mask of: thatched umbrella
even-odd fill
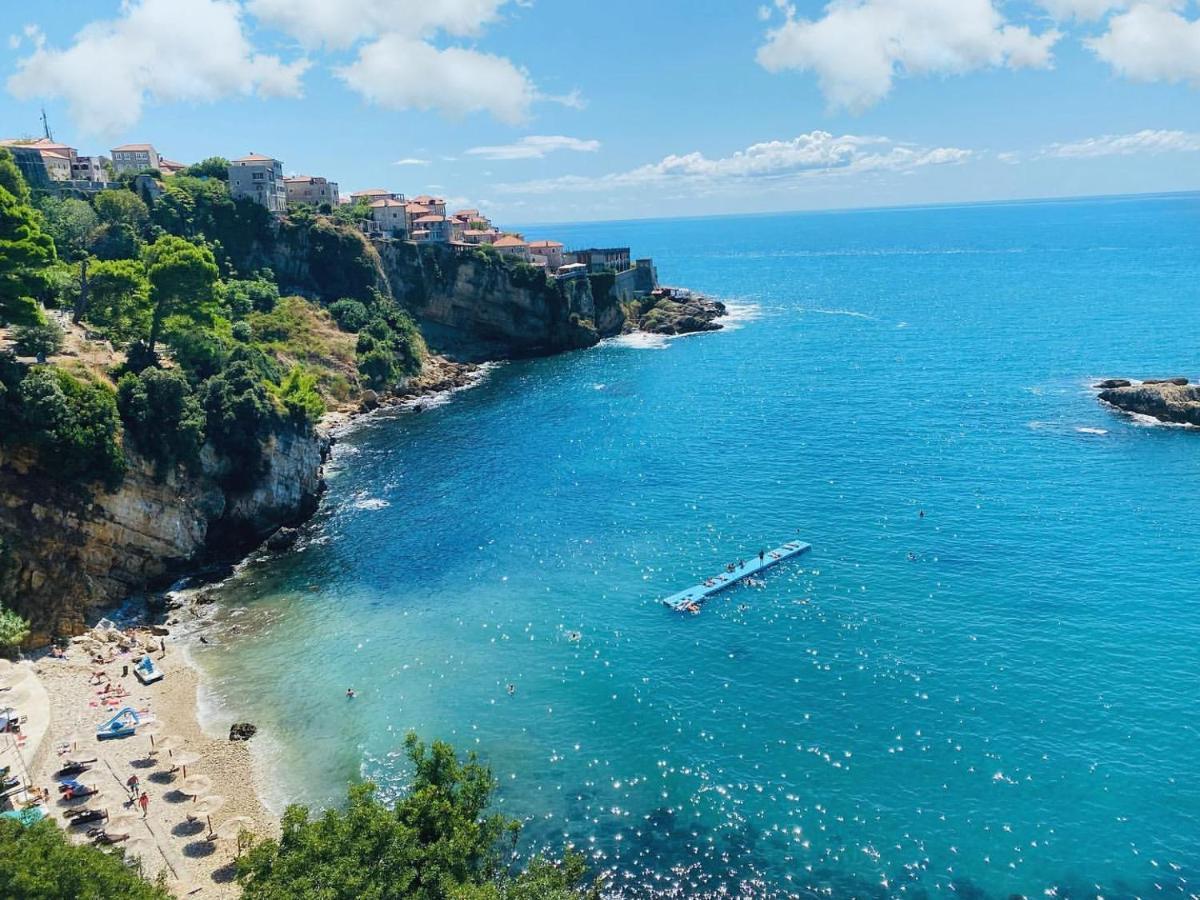
[[[166,735],[155,740],[155,749],[162,750],[171,753],[182,748],[183,742],[182,738],[177,735]]]
[[[185,779],[181,787],[182,792],[195,798],[208,793],[212,787],[212,783],[209,777],[202,775],[194,775]]]
[[[187,778],[187,770],[188,766],[193,766],[201,760],[201,754],[188,750],[173,752],[171,758],[174,765],[182,770],[184,777]]]
[[[218,795],[208,795],[198,800],[189,808],[187,817],[189,821],[194,821],[203,816],[206,821],[209,832],[213,831],[211,816],[221,809],[225,803],[225,798]]]
[[[253,820],[245,816],[235,816],[225,821],[212,833],[208,835],[208,840],[221,839],[236,839],[244,831],[248,830],[253,824]],[[242,849],[239,843],[237,854],[239,857]]]

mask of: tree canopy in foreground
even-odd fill
[[[572,852],[559,864],[537,859],[522,871],[510,866],[519,825],[498,814],[486,814],[496,785],[489,769],[477,762],[473,754],[463,763],[448,744],[436,741],[428,748],[411,733],[406,740],[407,754],[415,770],[411,789],[391,807],[379,800],[371,783],[351,787],[345,810],[329,810],[313,819],[305,806],[290,806],[283,818],[281,838],[260,843],[239,861],[238,874],[246,899],[275,900],[300,897],[333,900],[568,900],[599,898],[599,885],[589,881],[582,856]]]
[[[69,842],[65,834],[52,820],[46,819],[27,827],[12,819],[0,819],[0,897],[28,900],[110,900],[115,897],[124,900],[169,900],[170,894],[160,885],[147,881],[135,869],[128,867],[119,854],[105,851],[90,845],[76,845]]]

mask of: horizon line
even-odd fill
[[[546,220],[512,224],[514,229],[530,229],[556,226],[703,220],[738,217],[760,217],[875,212],[892,212],[934,209],[965,208],[987,206],[1022,205],[1110,200],[1110,201],[1139,199],[1200,197],[1200,187],[1189,189],[1138,193],[1094,194],[1031,197],[1007,199],[947,201],[905,204],[852,206],[749,212],[710,213],[699,215],[630,217],[623,218]]]

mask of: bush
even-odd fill
[[[179,372],[150,368],[138,375],[130,373],[123,376],[118,384],[117,401],[127,436],[141,453],[155,463],[160,477],[173,465],[178,463],[191,464],[197,460],[204,438],[205,415],[186,378]]]
[[[29,444],[39,450],[41,466],[48,472],[66,481],[102,481],[111,488],[118,484],[125,469],[125,460],[119,441],[121,426],[114,392],[105,385],[80,381],[61,369],[49,366],[37,366],[28,372],[17,387],[17,427],[8,431],[16,441]]]
[[[370,313],[362,302],[349,298],[344,298],[335,302],[329,307],[329,311],[337,323],[340,329],[347,332],[357,333],[370,322]]]
[[[257,372],[249,362],[240,359],[230,363],[224,372],[209,379],[204,385],[202,403],[206,417],[206,433],[216,449],[229,459],[231,465],[226,482],[230,488],[242,488],[251,484],[263,471],[263,443],[272,433],[279,419],[273,401]]]
[[[13,611],[4,609],[0,604],[0,648],[15,647],[27,638],[30,632],[28,621]]]
[[[162,884],[153,884],[145,880],[137,869],[131,868],[123,861],[121,851],[107,852],[94,845],[74,845],[51,819],[46,819],[27,827],[12,819],[0,819],[0,897],[28,900],[106,900],[117,897],[127,900],[170,900],[170,895]]]
[[[410,734],[404,743],[415,774],[409,791],[391,809],[376,797],[373,784],[351,787],[346,810],[327,810],[314,820],[306,807],[292,806],[283,814],[281,839],[262,841],[236,862],[245,900],[271,900],[288,897],[320,897],[324,900],[348,900],[362,897],[419,900],[534,898],[541,900],[576,900],[599,897],[599,884],[589,884],[582,856],[572,852],[560,866],[536,859],[525,871],[512,872],[508,864],[520,826],[498,814],[487,814],[495,785],[491,772],[472,756],[462,763],[449,745],[437,741],[429,749]]]
[[[220,295],[220,301],[227,310],[230,318],[235,319],[243,318],[253,311],[268,313],[274,309],[279,300],[280,295],[278,287],[270,270],[266,268],[253,279],[238,280],[232,279],[224,282]]]
[[[238,321],[233,324],[231,331],[233,339],[241,343],[251,343],[254,338],[254,334],[253,329],[248,322],[242,321]]]
[[[357,349],[360,372],[372,388],[381,389],[392,387],[403,378],[418,374],[422,368],[427,351],[424,341],[414,321],[408,314],[387,302],[377,304],[377,315],[359,334]]]
[[[62,350],[65,342],[63,329],[51,320],[43,324],[18,326],[13,329],[13,338],[15,349],[19,355],[45,357],[57,354]]]
[[[279,398],[292,421],[301,425],[312,425],[318,423],[326,408],[325,403],[316,387],[317,379],[315,375],[305,372],[301,366],[293,366],[273,393]]]
[[[230,353],[228,341],[212,330],[200,327],[189,327],[185,325],[175,324],[168,332],[166,341],[171,350],[176,363],[194,384],[198,384],[217,374],[226,366]]]

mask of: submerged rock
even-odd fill
[[[276,531],[264,542],[264,546],[270,551],[275,552],[281,552],[292,548],[296,543],[300,537],[300,533],[299,529],[290,527],[281,527]]]
[[[235,723],[230,727],[229,741],[247,741],[255,735],[257,731],[257,727],[253,724],[249,723]]]
[[[1103,390],[1099,395],[1099,399],[1125,412],[1144,415],[1169,423],[1190,425],[1200,427],[1200,386],[1188,384],[1186,379],[1173,379],[1166,381],[1150,381],[1139,384]]]

